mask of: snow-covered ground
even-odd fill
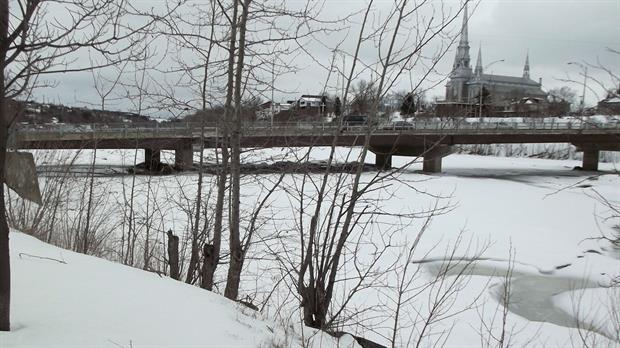
[[[420,172],[422,165],[418,160],[403,170],[389,186],[372,193],[371,197],[384,198],[381,204],[387,212],[421,212],[437,203],[453,207],[448,213],[435,217],[425,232],[415,258],[420,271],[417,282],[424,283],[440,270],[450,246],[461,240],[452,260],[464,259],[484,248],[482,258],[467,267],[468,280],[453,299],[451,311],[460,312],[436,325],[433,335],[445,335],[447,346],[481,347],[505,325],[510,342],[518,346],[581,347],[580,334],[596,332],[589,340],[604,346],[617,346],[611,303],[620,303],[620,291],[608,288],[610,279],[620,273],[620,254],[606,240],[592,239],[612,232],[619,220],[601,198],[617,205],[620,200],[620,176],[615,163],[600,163],[601,173],[572,171],[581,161],[452,155],[444,158],[442,174],[427,175]],[[278,335],[265,328],[273,324],[240,314],[237,307],[212,294],[148,273],[75,254],[41,244],[26,236],[15,234],[13,251],[15,285],[14,320],[18,330],[4,337],[0,334],[0,343],[34,344],[57,331],[87,333],[101,325],[114,327],[92,333],[98,341],[80,341],[106,346],[109,339],[123,346],[160,342],[177,347],[181,343],[194,344],[205,328],[196,318],[231,326],[233,330],[217,329],[212,332],[226,344],[258,346]],[[269,257],[279,250],[266,239],[276,230],[285,236],[296,210],[289,190],[279,190],[268,203],[265,214],[268,221],[261,227],[259,242],[251,250],[253,257],[247,264],[241,292],[261,303],[277,282],[281,272]],[[182,232],[187,219],[173,202],[180,189],[195,193],[196,173],[185,173],[177,176],[149,178],[138,177],[139,184],[155,186],[151,198],[170,204],[166,207],[160,206],[164,227]],[[387,344],[391,326],[391,288],[376,286],[351,301],[355,306],[373,309],[368,316],[377,315],[373,327],[347,327],[362,336]],[[262,316],[280,321],[298,309],[298,304],[286,297],[287,285],[284,281],[271,298]],[[415,239],[424,219],[414,219],[412,223],[400,225],[396,230],[384,220],[372,229],[380,237],[395,232],[393,242]],[[245,176],[243,205],[250,207],[259,199],[264,181],[273,181],[277,174]],[[303,155],[286,149],[271,149],[247,153],[246,161],[274,161]],[[135,160],[132,152],[99,151],[98,164],[106,166],[129,165]],[[126,176],[97,178],[103,190],[117,196],[121,194],[121,183],[130,181]],[[429,293],[423,292],[406,310],[408,316],[428,310]],[[226,312],[231,322],[218,321],[201,309],[205,302],[218,304],[215,313]],[[83,314],[88,319],[68,315],[63,308],[68,303],[55,300],[66,290],[69,309]],[[66,264],[18,255],[20,249],[25,253],[73,261]],[[506,320],[502,320],[503,290],[507,284],[510,290]],[[325,160],[327,149],[318,148],[308,157],[312,160]],[[90,319],[88,308],[101,302],[100,313]],[[299,177],[290,174],[282,184],[290,189]],[[90,153],[85,151],[77,162],[87,166],[90,162]],[[394,157],[394,166],[404,166],[411,158]],[[242,338],[227,334],[239,332],[236,325],[247,327]],[[417,326],[412,326],[399,335],[419,334]],[[90,263],[106,269],[99,272],[90,271]],[[114,281],[98,275],[110,273],[119,278]],[[363,180],[368,180],[377,173],[363,173]],[[84,275],[69,270],[74,263]],[[180,330],[180,341],[173,341],[174,333]],[[459,270],[458,265],[448,272],[448,277]],[[397,257],[393,255],[384,261],[387,265]],[[204,180],[209,184],[214,179],[208,175]],[[138,153],[137,162],[142,162],[142,153]],[[56,320],[67,316],[73,321]],[[375,162],[372,154],[366,161]],[[100,334],[111,332],[110,338]],[[340,160],[348,155],[342,151]]]
[[[305,341],[292,330],[284,328],[261,318],[260,314],[213,293],[159,275],[58,248],[44,243],[22,233],[11,231],[12,297],[12,333],[0,333],[0,348],[32,347],[53,347],[57,348],[86,347],[302,347],[304,342],[310,342],[310,347],[357,347],[351,336],[345,336],[338,342],[330,337],[308,330],[304,331],[309,341]]]

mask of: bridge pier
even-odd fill
[[[375,153],[375,166],[380,170],[384,170],[391,169],[392,167],[392,156],[391,154],[387,154]]]
[[[180,170],[192,169],[193,163],[193,151],[192,144],[191,143],[178,146],[175,150],[175,167]]]
[[[582,169],[590,171],[597,171],[599,162],[599,150],[595,147],[591,146],[583,147],[583,152]]]
[[[448,146],[439,145],[425,151],[423,154],[423,172],[434,173],[440,173],[442,170],[442,158],[446,156],[450,153],[450,147]]]
[[[153,149],[147,148],[145,148],[144,151],[145,157],[144,155],[146,169],[150,170],[154,169],[158,167],[161,161],[161,152],[162,151]]]

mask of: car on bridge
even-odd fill
[[[406,121],[395,121],[393,122],[383,126],[383,130],[406,130],[413,129],[415,125]]]
[[[342,118],[342,125],[345,126],[358,126],[367,125],[368,123],[368,116],[364,115],[347,115]]]

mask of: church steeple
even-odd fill
[[[459,47],[462,46],[467,46],[469,49],[468,42],[468,12],[467,1],[464,5],[464,14],[461,31],[460,34],[461,34],[460,38]]]
[[[481,46],[479,46],[477,61],[474,73],[477,76],[479,76],[483,74],[482,59],[481,50]]]
[[[529,51],[527,52],[525,63],[523,73],[523,78],[530,79],[530,72],[529,55]]]
[[[468,17],[467,0],[465,3],[463,12],[464,12],[462,27],[460,33],[460,38],[453,67],[453,74],[462,76],[471,74],[470,59],[469,53],[468,32]]]

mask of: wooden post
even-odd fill
[[[170,269],[170,277],[176,280],[180,280],[179,263],[179,237],[173,234],[171,229],[167,232],[168,242],[168,262]]]

